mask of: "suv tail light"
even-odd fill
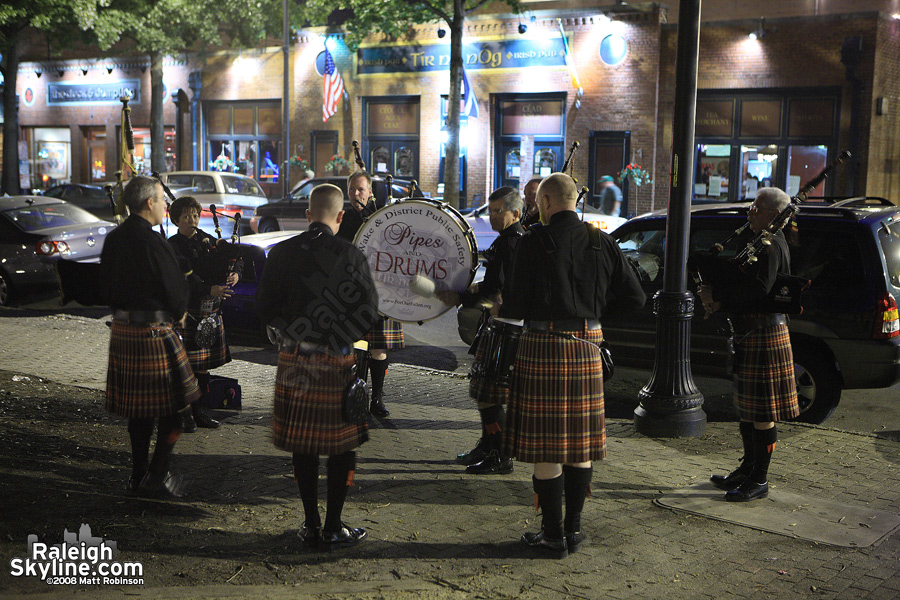
[[[894,298],[889,292],[885,292],[879,301],[877,309],[878,313],[876,316],[875,329],[873,333],[873,338],[878,339],[885,339],[897,337],[900,333],[900,319],[898,319],[898,309],[897,304]]]
[[[36,248],[38,254],[47,255],[53,255],[57,253],[64,255],[70,254],[70,249],[67,243],[63,241],[44,241],[39,243]]]

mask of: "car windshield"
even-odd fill
[[[248,196],[265,197],[265,193],[256,181],[252,179],[225,175],[220,176],[226,193]]]
[[[94,223],[99,220],[90,213],[78,207],[68,204],[52,204],[46,205],[31,206],[4,211],[2,214],[24,231],[33,232],[56,227]]]
[[[304,184],[298,188],[291,194],[291,198],[293,199],[308,198],[315,184],[311,181]]]

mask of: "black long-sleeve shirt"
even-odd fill
[[[186,311],[188,299],[188,286],[173,249],[161,235],[154,231],[149,221],[138,215],[132,215],[107,235],[101,255],[101,285],[112,309],[153,311],[160,310],[169,312],[177,322]]]
[[[276,245],[269,253],[257,293],[257,312],[262,322],[278,328],[295,341],[330,347],[334,352],[344,349],[361,339],[380,318],[377,312],[377,295],[366,258],[357,248],[334,235],[329,227],[314,221],[307,231]]]
[[[364,209],[358,211],[353,207],[345,210],[341,224],[337,233],[337,237],[344,239],[352,244],[357,232],[364,222],[364,215],[367,217],[377,210],[374,200],[370,200]]]
[[[765,299],[771,290],[779,273],[790,274],[790,251],[786,240],[782,231],[778,231],[772,238],[772,243],[764,247],[763,251],[757,254],[757,260],[747,267],[743,276],[726,285],[714,286],[712,291],[714,300],[722,303],[722,310],[735,314],[742,314],[767,312]],[[745,234],[738,239],[738,248],[742,249],[757,235],[751,232]]]
[[[191,238],[178,233],[167,239],[174,249],[184,273],[188,273],[187,278],[190,291],[189,308],[196,310],[204,298],[209,296],[212,285],[224,285],[230,263],[233,259],[233,269],[240,277],[243,264],[234,245],[216,239],[198,228]]]
[[[574,211],[563,211],[553,215],[548,225],[535,225],[521,237],[516,250],[511,276],[503,290],[503,303],[500,313],[502,317],[530,320],[596,319],[616,311],[642,307],[647,300],[638,280],[615,241],[608,235],[598,230],[600,249],[594,249],[591,235]]]
[[[466,306],[474,303],[479,296],[489,296],[502,291],[504,284],[509,278],[512,268],[514,254],[518,243],[525,231],[521,223],[517,221],[500,232],[498,236],[484,253],[486,258],[485,273],[484,278],[478,286],[478,293],[476,294],[466,291],[461,294],[462,304]]]

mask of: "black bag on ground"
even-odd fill
[[[209,389],[198,401],[201,407],[217,410],[227,410],[238,411],[242,410],[241,393],[241,387],[237,380],[233,378],[215,375],[210,375]]]
[[[342,403],[342,415],[345,422],[356,425],[361,425],[367,422],[369,415],[369,405],[370,403],[368,390],[365,381],[358,376],[357,365],[352,365],[350,372],[350,376],[348,385],[345,391]]]

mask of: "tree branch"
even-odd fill
[[[414,3],[422,5],[427,9],[437,15],[448,23],[452,22],[452,16],[448,13],[428,0],[419,0]],[[481,0],[484,1],[489,1],[487,0]]]

